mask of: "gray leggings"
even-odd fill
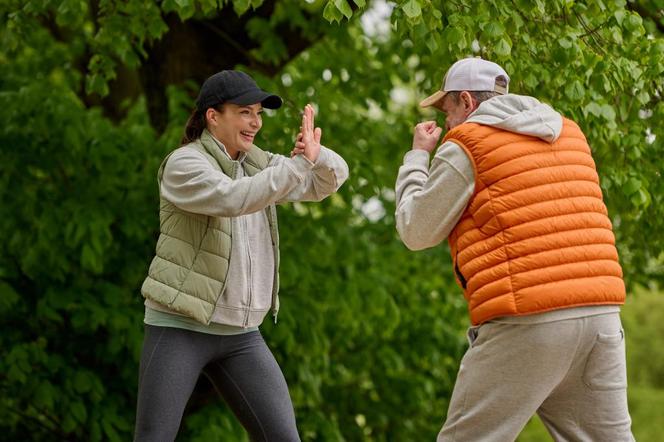
[[[280,368],[263,339],[259,331],[227,336],[214,335],[174,328],[145,325],[145,334],[140,364],[135,441],[173,441],[177,434],[185,407],[200,374],[204,374],[233,411],[253,441],[264,441],[295,442],[300,441],[296,426],[294,413],[286,382]]]

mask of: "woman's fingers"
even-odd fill
[[[302,114],[302,121],[299,132],[296,138],[296,143],[301,142],[303,146],[311,142],[319,143],[321,136],[321,129],[315,127],[315,112],[313,106],[310,104],[306,104]]]
[[[296,148],[294,148],[291,152],[290,157],[292,158],[297,155],[304,154],[304,149]]]
[[[301,132],[303,140],[304,138],[305,140],[308,135],[309,131],[309,121],[308,123],[309,118],[306,106],[302,117],[302,123]]]
[[[310,104],[308,104],[309,112],[309,116],[308,120],[309,126],[309,131],[312,132],[314,131],[315,123],[315,114],[313,106]]]

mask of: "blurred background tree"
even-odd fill
[[[399,0],[395,2],[355,0],[5,0],[0,6],[0,239],[0,440],[128,440],[133,429],[137,371],[142,335],[142,300],[138,291],[152,255],[158,231],[156,170],[164,155],[176,147],[201,82],[219,69],[243,69],[253,74],[263,88],[279,93],[287,102],[278,112],[268,112],[257,144],[274,152],[289,153],[299,124],[299,111],[309,101],[318,108],[324,143],[347,158],[352,176],[339,193],[320,204],[293,204],[280,207],[282,242],[282,309],[278,326],[266,322],[262,329],[288,379],[302,437],[306,441],[407,441],[432,439],[442,423],[460,357],[465,349],[466,305],[453,279],[445,246],[414,254],[401,245],[394,230],[394,180],[403,155],[409,148],[415,122],[439,116],[417,108],[418,100],[438,88],[446,68],[459,57],[479,55],[502,64],[512,77],[511,92],[535,95],[578,121],[593,147],[628,283],[656,289],[662,280],[663,217],[661,168],[664,54],[662,0],[627,2],[622,0],[488,1]],[[180,440],[246,440],[230,411],[211,395],[202,380],[187,409]],[[661,363],[636,371],[640,384],[661,388]],[[631,365],[646,363],[645,352],[636,352]],[[655,323],[639,319],[633,326]]]

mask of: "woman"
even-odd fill
[[[278,296],[279,243],[275,204],[286,201],[318,201],[336,191],[348,176],[348,167],[340,156],[320,145],[321,130],[314,127],[314,112],[310,104],[305,107],[301,126],[291,158],[262,151],[252,143],[262,126],[262,108],[278,109],[282,98],[262,91],[250,76],[240,71],[222,71],[208,78],[202,86],[195,108],[187,124],[181,146],[165,158],[158,172],[160,187],[160,235],[148,275],[142,287],[145,304],[145,335],[140,365],[135,441],[167,441],[175,439],[185,406],[200,374],[204,374],[228,404],[254,441],[299,441],[292,404],[283,374],[257,328],[269,311],[276,317],[279,305]]]

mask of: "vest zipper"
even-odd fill
[[[253,282],[252,273],[252,263],[251,259],[250,246],[247,233],[248,231],[246,217],[243,217],[243,224],[246,241],[246,247],[248,267],[248,303],[247,310],[245,316],[244,327],[247,328],[252,304],[252,280]]]
[[[460,270],[458,264],[458,252],[455,261],[455,265],[454,269],[457,276],[464,290],[467,288],[467,282]]]
[[[277,291],[278,269],[278,263],[279,259],[278,255],[277,246],[275,239],[275,235],[278,235],[274,226],[276,219],[276,211],[272,212],[271,206],[268,206],[265,213],[270,231],[270,236],[273,254],[274,264],[274,269],[273,284],[271,298],[271,305],[274,322],[274,324],[277,324],[278,311],[275,305],[278,295]]]

